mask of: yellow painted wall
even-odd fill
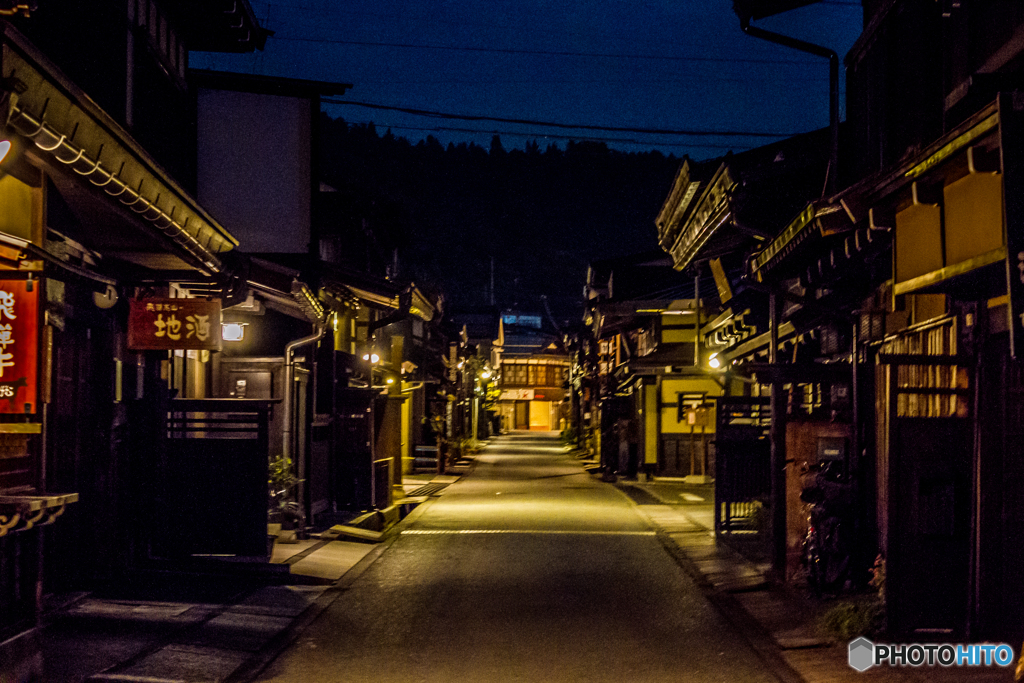
[[[661,335],[661,341],[664,343],[695,343],[696,333],[694,329],[663,329]]]
[[[944,188],[945,265],[951,265],[959,263],[1004,246],[1003,227],[1003,187],[1001,175],[993,173],[972,173]]]
[[[645,419],[644,436],[644,463],[649,464],[656,464],[658,460],[658,445],[659,441],[658,422],[658,396],[657,385],[644,385],[644,415]]]
[[[40,192],[11,176],[0,177],[0,205],[3,209],[0,213],[0,231],[33,242],[35,224],[39,219],[38,201],[36,195]]]
[[[712,379],[704,378],[689,378],[671,379],[665,378],[662,382],[661,402],[663,406],[661,416],[661,433],[666,434],[691,434],[691,425],[687,423],[684,415],[684,421],[678,422],[677,402],[679,393],[705,393],[708,398],[720,396],[722,392],[720,385]],[[707,411],[705,422],[704,433],[714,433],[716,421],[716,410],[712,408]],[[700,426],[695,430],[700,433]]]
[[[530,424],[529,426],[531,430],[552,430],[551,421],[551,401],[544,401],[534,400],[529,402],[529,416]]]
[[[414,457],[411,450],[412,422],[412,413],[413,395],[411,391],[405,394],[408,399],[402,403],[401,418],[401,446],[402,468],[403,475],[412,473]]]
[[[894,265],[896,283],[901,283],[942,268],[943,264],[941,208],[937,205],[929,204],[914,204],[896,214],[896,233],[894,241],[895,256]]]

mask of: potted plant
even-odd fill
[[[268,489],[269,502],[268,521],[268,534],[276,537],[277,541],[284,543],[296,543],[299,535],[305,528],[304,516],[296,500],[295,489],[302,482],[294,474],[292,468],[292,460],[281,454],[271,458],[269,464]]]

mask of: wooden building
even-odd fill
[[[44,596],[114,580],[158,553],[161,507],[173,494],[158,477],[170,451],[152,446],[170,439],[167,405],[172,389],[184,397],[206,392],[210,352],[220,346],[220,306],[233,295],[230,255],[238,241],[196,201],[195,141],[187,67],[189,50],[251,51],[262,47],[265,36],[245,1],[228,13],[202,2],[109,1],[82,4],[44,3],[2,21],[4,138],[13,144],[0,166],[2,279],[18,321],[5,347],[19,367],[9,366],[8,402],[0,423],[0,520],[0,659],[30,637]]]

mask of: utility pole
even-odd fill
[[[786,433],[786,415],[785,392],[778,355],[779,329],[781,318],[781,296],[773,291],[769,296],[769,360],[771,376],[770,410],[771,414],[770,437],[770,480],[771,490],[772,572],[776,580],[782,583],[786,581],[787,565],[787,548]]]

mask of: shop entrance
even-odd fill
[[[551,422],[551,401],[533,400],[528,403],[529,409],[529,423],[528,428],[531,430],[540,430],[549,431],[552,429]]]

